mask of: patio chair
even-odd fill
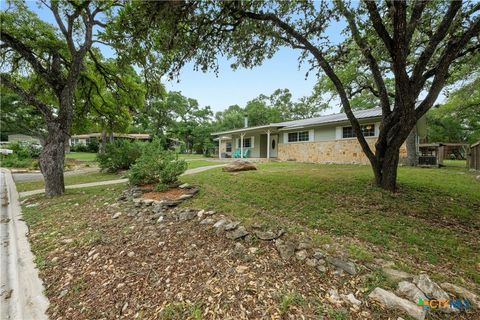
[[[241,151],[240,149],[236,149],[232,154],[232,158],[240,158],[241,156]]]
[[[248,149],[244,149],[243,156],[243,158],[248,158],[250,153],[250,150]]]

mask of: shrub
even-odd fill
[[[140,142],[133,142],[125,140],[117,140],[112,143],[106,144],[105,152],[97,154],[97,160],[100,167],[102,171],[113,172],[117,172],[121,170],[128,170],[135,161],[140,157],[142,150],[142,146]]]
[[[91,139],[88,139],[86,147],[87,147],[87,152],[97,153],[99,150],[99,140],[95,138]]]
[[[165,190],[167,186],[177,181],[179,176],[187,169],[187,163],[183,160],[177,160],[174,152],[163,150],[163,148],[158,140],[155,140],[144,147],[142,154],[131,168],[129,174],[129,179],[130,183],[135,185],[144,184],[156,184],[156,188],[158,191]]]
[[[78,143],[71,146],[70,150],[73,152],[87,152],[88,150],[88,146],[84,144],[80,143]]]
[[[34,169],[36,165],[37,167],[39,163],[35,160],[31,158],[22,158],[24,159],[19,158],[16,154],[10,154],[8,155],[2,155],[0,159],[1,159],[0,164],[2,167],[17,168],[30,168]]]
[[[8,144],[7,149],[9,149],[13,150],[13,154],[16,155],[19,160],[23,160],[28,159],[37,158],[39,157],[42,150],[42,148],[39,144],[27,142],[13,142]]]

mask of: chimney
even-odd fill
[[[248,116],[246,113],[244,116],[244,127],[247,128],[248,126]]]

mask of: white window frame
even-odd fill
[[[302,130],[286,132],[284,134],[284,143],[302,143],[313,142],[314,140],[314,129],[309,129],[311,130]],[[298,139],[299,133],[303,132],[308,132],[308,140],[299,141]],[[291,133],[296,133],[297,135],[297,140],[295,141],[289,141],[288,138],[289,134],[293,134]]]
[[[344,137],[343,134],[343,129],[349,127],[353,127],[350,125],[346,126],[344,126],[336,127],[336,138],[339,139],[356,139],[356,136],[350,137]],[[366,123],[364,124],[360,124],[361,127],[370,125],[374,126],[373,130],[374,134],[370,136],[365,136],[365,138],[367,138],[378,137],[379,133],[379,125],[376,123]]]
[[[243,148],[252,149],[254,148],[254,136],[250,136],[248,137],[244,137],[243,140],[244,145]],[[237,149],[240,149],[240,138],[236,138],[236,143]],[[250,147],[246,147],[245,144],[245,140],[248,140],[246,139],[250,139]]]

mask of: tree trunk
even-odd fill
[[[101,135],[101,142],[100,149],[100,153],[105,153],[106,147],[106,142],[107,138],[106,135],[106,131],[107,130],[103,129]]]
[[[39,159],[39,165],[45,181],[45,193],[47,197],[59,196],[63,194],[65,190],[63,171],[64,173],[65,147],[65,141],[68,137],[57,121],[52,121],[52,123],[48,123],[48,133],[43,150]]]
[[[389,191],[395,192],[397,188],[396,182],[397,178],[397,172],[399,160],[399,151],[400,147],[390,147],[383,150],[376,149],[377,162],[372,164],[372,168],[374,172],[375,180],[377,186]]]
[[[416,126],[414,126],[414,127],[410,133],[406,140],[407,156],[407,163],[405,163],[409,166],[417,166],[418,164],[417,146],[416,139]]]

